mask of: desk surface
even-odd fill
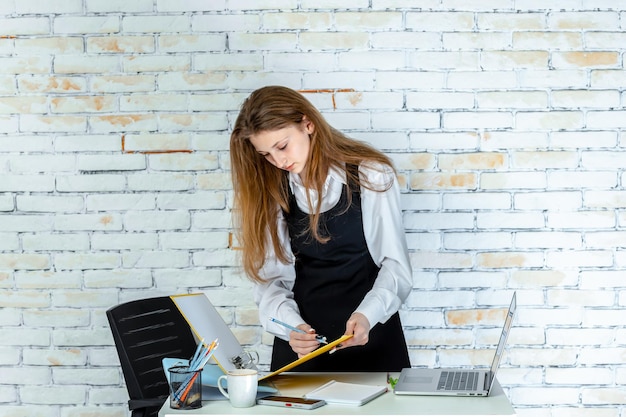
[[[183,415],[205,416],[230,415],[322,415],[326,416],[339,415],[366,415],[389,416],[406,415],[429,416],[514,416],[515,412],[496,379],[491,395],[487,397],[448,397],[395,395],[391,389],[381,396],[362,406],[353,406],[329,404],[314,410],[305,410],[259,405],[249,408],[233,408],[228,401],[205,401],[201,409],[183,411],[170,409],[168,399],[159,412],[158,417],[179,417]],[[292,396],[300,396],[331,380],[378,385],[386,385],[387,373],[307,373],[287,372],[272,378],[271,382],[279,391],[281,395]],[[391,375],[397,377],[397,373]]]

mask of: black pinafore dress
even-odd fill
[[[339,202],[332,208],[323,214],[320,223],[324,234],[331,237],[327,243],[321,244],[311,237],[310,233],[303,234],[308,224],[308,215],[299,209],[294,194],[290,191],[290,213],[284,213],[288,225],[292,251],[295,257],[296,278],[293,290],[295,299],[303,319],[315,329],[317,333],[326,336],[329,341],[339,338],[345,331],[346,322],[372,287],[379,271],[368,250],[363,230],[359,185],[344,186]],[[385,324],[373,323],[368,344],[336,351],[332,354],[321,355],[292,369],[292,371],[344,371],[398,371],[410,365],[406,343],[399,316],[396,312]],[[270,370],[276,370],[299,358],[286,341],[275,336]],[[348,203],[347,192],[352,192],[352,204],[346,209]],[[351,167],[356,172],[357,166]]]

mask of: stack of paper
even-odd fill
[[[315,399],[322,399],[331,404],[342,404],[360,406],[387,392],[387,386],[368,385],[342,382],[333,380],[306,394],[304,398]]]

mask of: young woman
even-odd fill
[[[275,370],[318,348],[317,335],[324,335],[330,342],[344,334],[353,334],[332,354],[322,355],[297,367],[293,371],[397,371],[410,365],[406,344],[398,311],[412,288],[411,271],[399,204],[399,189],[392,164],[388,157],[364,143],[349,138],[329,125],[317,109],[297,91],[281,86],[268,86],[256,90],[244,101],[230,138],[231,165],[234,194],[234,215],[245,273],[255,282],[254,295],[264,329],[275,335],[271,366]],[[274,322],[271,317],[299,328],[306,333],[291,331]]]

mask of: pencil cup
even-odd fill
[[[185,366],[177,366],[169,368],[170,378],[169,389],[170,387],[170,407],[174,409],[179,409],[183,410],[200,408],[202,405],[202,393],[201,370],[194,371]]]
[[[251,407],[255,404],[258,385],[258,374],[256,370],[248,369],[235,369],[227,372],[227,375],[221,375],[217,381],[217,386],[221,393],[229,399],[231,406],[239,408]],[[223,386],[223,381],[227,381],[227,391]]]

